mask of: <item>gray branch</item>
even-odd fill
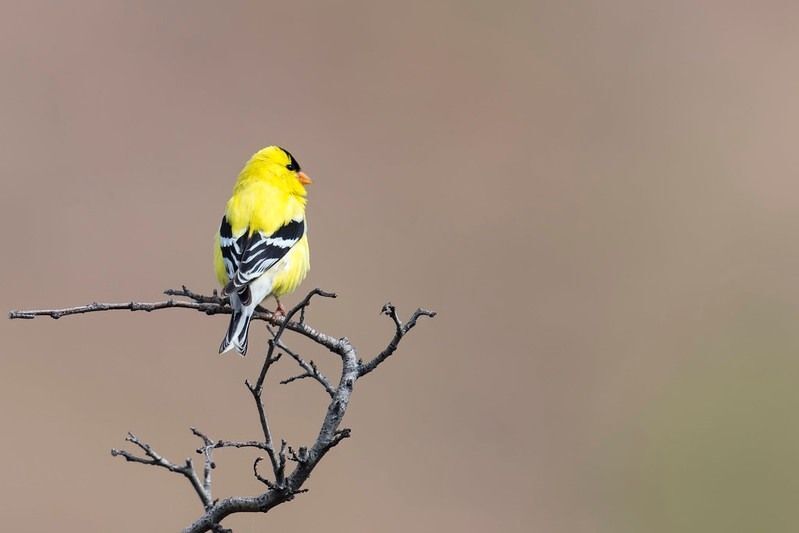
[[[191,459],[187,458],[184,464],[179,466],[171,462],[159,454],[148,444],[141,441],[133,434],[129,432],[125,440],[132,443],[143,451],[146,457],[141,457],[133,454],[125,450],[111,449],[111,456],[122,456],[126,461],[161,467],[172,472],[181,474],[188,479],[206,509],[210,508],[212,504],[210,489],[210,482],[207,490],[201,483],[194,470]]]
[[[41,316],[56,319],[71,315],[118,310],[141,311],[150,312],[170,308],[193,309],[208,315],[227,314],[233,314],[227,298],[218,297],[215,291],[212,296],[203,295],[195,293],[183,286],[182,289],[166,289],[165,295],[187,297],[190,301],[172,299],[158,302],[94,303],[81,306],[51,309],[25,310],[10,310],[8,319],[33,319]],[[258,321],[264,321],[275,326],[284,326],[288,330],[296,332],[329,349],[337,343],[338,339],[323,333],[304,323],[304,320],[292,321],[259,307],[253,315],[252,319]],[[308,305],[312,296],[318,295],[330,298],[336,298],[336,294],[327,292],[320,289],[314,289],[303,299],[302,313]]]
[[[385,349],[374,358],[367,363],[359,362],[359,378],[371,372],[376,368],[395,352],[398,347],[401,340],[411,329],[415,327],[419,318],[424,317],[428,317],[432,318],[436,316],[436,312],[421,308],[417,308],[411,316],[407,323],[403,324],[398,315],[395,306],[389,302],[385,304],[380,312],[390,317],[395,325],[395,334]]]
[[[311,378],[319,382],[331,398],[335,396],[335,390],[327,379],[318,369],[313,360],[306,361],[283,344],[282,341],[277,341],[276,344],[280,349],[294,359],[305,372],[283,380],[279,382],[284,385],[305,378]]]
[[[266,446],[264,442],[251,440],[252,441],[233,441],[219,440],[213,443],[213,448],[244,448],[248,447],[257,448],[262,450],[266,450]]]
[[[314,289],[284,316],[279,316],[259,307],[252,319],[265,321],[276,329],[269,329],[272,335],[261,369],[255,383],[244,381],[254,400],[263,436],[263,440],[215,440],[195,428],[190,429],[203,442],[196,452],[203,455],[202,480],[195,471],[190,458],[182,465],[172,463],[130,433],[126,439],[143,451],[143,456],[115,449],[110,452],[129,461],[163,468],[187,478],[203,504],[204,514],[185,529],[183,533],[199,533],[207,531],[218,533],[232,533],[220,523],[233,513],[252,512],[263,513],[307,490],[302,487],[323,457],[334,447],[351,435],[350,429],[340,427],[357,380],[375,369],[396,351],[401,340],[416,324],[420,317],[434,317],[436,313],[421,308],[416,310],[404,325],[399,318],[394,306],[388,302],[382,310],[394,323],[395,333],[385,349],[367,363],[359,360],[356,349],[346,337],[336,338],[318,330],[305,323],[305,314],[314,296],[336,298],[336,294]],[[296,451],[283,440],[276,451],[262,393],[269,369],[280,360],[282,353],[288,354],[304,372],[280,382],[285,384],[308,378],[317,381],[330,397],[316,440],[310,447],[299,447]],[[271,463],[274,481],[262,475],[257,468],[263,457],[256,458],[253,464],[253,476],[267,487],[264,493],[251,496],[239,496],[212,500],[213,451],[221,448],[254,448],[264,451]],[[32,319],[38,316],[48,316],[55,319],[70,315],[113,310],[150,311],[171,308],[193,309],[209,315],[232,313],[229,302],[214,292],[211,296],[195,293],[184,287],[165,291],[166,295],[184,298],[155,302],[96,303],[70,308],[10,311],[10,319]],[[341,362],[341,373],[336,387],[322,374],[312,360],[306,360],[286,346],[281,338],[286,330],[300,334],[336,355]],[[294,465],[290,474],[285,473],[290,459]],[[292,320],[299,313],[299,321]]]
[[[275,453],[272,443],[272,438],[265,407],[263,401],[262,396],[263,384],[270,366],[280,359],[280,354],[273,356],[273,345],[270,340],[270,348],[264,360],[261,371],[255,385],[251,385],[246,379],[245,384],[255,401],[264,438],[262,449],[266,451],[272,465],[276,477],[277,483],[281,482],[280,476],[282,469],[278,458]]]
[[[293,499],[318,463],[331,449],[344,439],[350,436],[350,431],[346,429],[339,430],[339,426],[347,408],[358,374],[358,363],[356,351],[346,338],[341,338],[333,350],[342,360],[342,374],[334,395],[328,407],[315,443],[309,450],[302,449],[296,455],[296,467],[281,485],[271,488],[261,495],[250,497],[233,497],[223,499],[217,502],[196,521],[184,530],[184,533],[199,533],[210,530],[215,525],[231,514],[243,512],[266,512],[277,505]]]
[[[202,439],[204,445],[196,451],[203,454],[204,458],[203,483],[203,488],[210,500],[211,496],[211,472],[215,467],[212,456],[214,447],[214,444],[209,437],[192,426],[190,429],[194,435]]]

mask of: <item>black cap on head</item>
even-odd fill
[[[291,171],[300,172],[301,168],[299,164],[291,153],[283,147],[278,147],[283,150],[290,160],[290,162],[286,168]]]

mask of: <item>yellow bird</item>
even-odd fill
[[[286,150],[277,146],[269,146],[255,153],[241,171],[228,201],[215,242],[214,259],[216,275],[223,288],[223,295],[229,295],[233,311],[228,329],[219,349],[220,354],[234,349],[243,356],[247,350],[249,324],[255,308],[267,297],[274,296],[277,303],[277,313],[285,313],[278,298],[295,290],[307,275],[310,267],[305,211],[307,196],[305,185],[312,183],[293,156]]]

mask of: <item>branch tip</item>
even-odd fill
[[[256,479],[265,485],[271,490],[277,489],[277,487],[274,483],[260,475],[258,471],[258,465],[264,458],[260,456],[254,460],[253,467],[253,472]]]

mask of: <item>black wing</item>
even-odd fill
[[[230,281],[225,288],[225,293],[239,292],[250,283],[262,275],[278,262],[303,236],[305,229],[305,224],[303,220],[292,220],[282,226],[272,234],[266,234],[262,232],[256,232],[248,236],[249,231],[245,231],[242,235],[237,238],[233,237],[230,225],[224,217],[220,231],[220,241],[223,259]]]

